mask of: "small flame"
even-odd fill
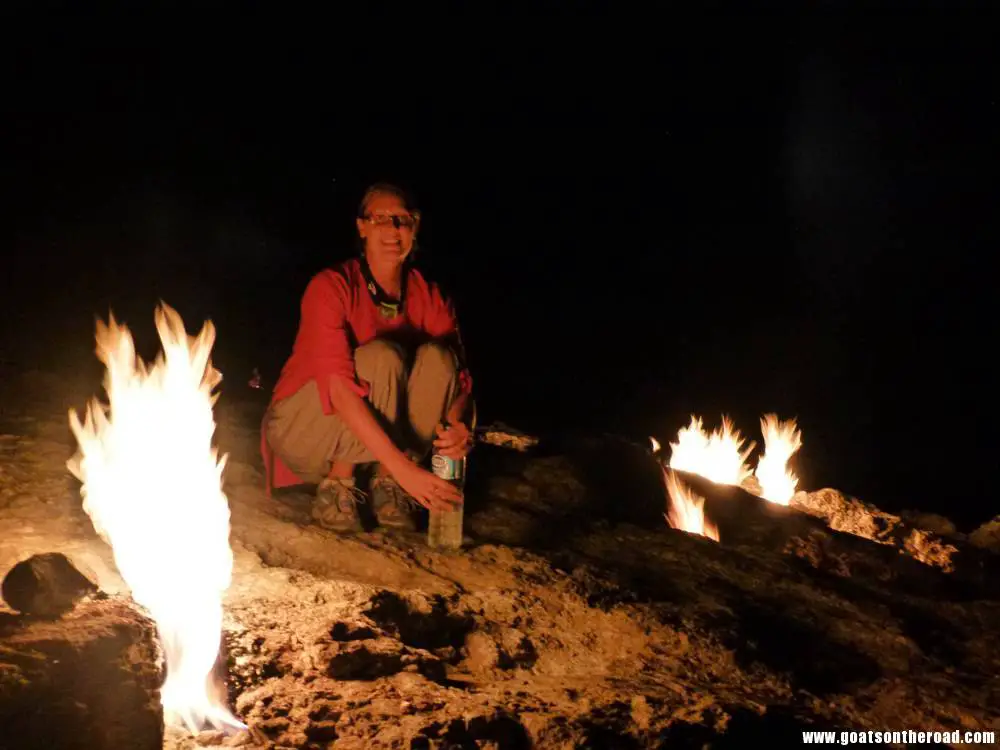
[[[704,431],[700,417],[692,416],[690,426],[679,429],[677,442],[670,444],[671,450],[670,468],[681,470],[700,475],[718,484],[739,485],[753,474],[745,462],[751,453],[756,443],[751,442],[745,451],[741,451],[744,440],[726,415],[722,417],[722,427],[709,435]]]
[[[704,499],[696,494],[679,480],[675,473],[664,470],[665,479],[670,501],[666,518],[671,527],[689,533],[701,535],[716,541],[720,540],[718,529],[714,524],[704,518]]]
[[[136,602],[147,609],[157,625],[166,660],[166,679],[161,692],[166,722],[196,733],[210,724],[217,728],[245,728],[224,706],[221,688],[212,677],[222,635],[222,597],[231,580],[233,557],[229,542],[230,510],[220,482],[226,456],[219,460],[211,444],[215,426],[212,408],[217,397],[211,393],[222,377],[208,360],[216,329],[207,321],[197,337],[188,338],[180,315],[162,303],[154,318],[164,350],[150,370],[136,355],[131,333],[111,316],[108,326],[98,321],[96,354],[107,367],[104,385],[110,401],[107,408],[94,399],[89,403],[83,424],[72,409],[69,422],[80,448],[67,466],[82,483],[83,506],[100,536],[112,546],[115,561]]]
[[[652,452],[654,454],[658,454],[661,450],[661,444],[657,441],[655,437],[650,436],[649,440],[650,440]]]
[[[783,505],[789,505],[799,480],[787,467],[787,462],[801,447],[801,434],[794,419],[783,422],[779,422],[776,414],[767,414],[760,421],[765,444],[765,451],[758,463],[755,474],[761,488],[761,496],[769,501]]]

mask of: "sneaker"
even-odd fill
[[[371,481],[370,490],[373,501],[373,510],[380,524],[386,527],[408,531],[414,531],[416,527],[416,520],[413,512],[419,505],[398,483],[393,477],[386,475],[375,475]]]
[[[364,493],[356,487],[354,479],[342,479],[326,478],[320,483],[313,501],[311,515],[318,525],[328,530],[342,532],[363,530],[362,524],[356,508],[357,503],[366,501]]]

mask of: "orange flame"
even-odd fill
[[[761,489],[761,497],[781,505],[789,505],[799,479],[786,468],[788,461],[801,446],[801,434],[794,419],[783,422],[779,422],[776,414],[766,414],[761,421],[761,427],[765,443],[765,451],[758,463],[755,474]]]
[[[162,303],[154,317],[164,351],[150,369],[136,355],[131,333],[111,316],[109,324],[97,323],[97,355],[107,368],[104,385],[110,401],[107,408],[94,399],[89,403],[83,424],[73,409],[69,414],[71,428],[80,446],[67,465],[82,484],[83,506],[98,533],[112,547],[116,564],[137,603],[147,609],[156,623],[166,659],[166,679],[161,692],[166,722],[197,733],[209,723],[217,728],[244,728],[223,705],[221,687],[211,678],[222,635],[222,597],[231,582],[233,558],[229,542],[230,510],[220,482],[226,456],[219,460],[211,443],[215,428],[212,391],[222,376],[208,361],[215,337],[214,325],[207,321],[197,337],[189,338],[178,313]]]
[[[719,484],[738,485],[753,474],[745,462],[751,453],[756,443],[751,442],[746,450],[741,450],[744,440],[726,415],[722,417],[722,427],[709,435],[704,431],[700,417],[692,416],[689,427],[679,429],[677,443],[670,443],[671,450],[670,467],[699,475]]]
[[[676,474],[665,469],[664,474],[670,501],[665,517],[671,527],[683,531],[704,536],[718,542],[720,539],[717,527],[704,517],[704,499],[696,494],[679,480]]]

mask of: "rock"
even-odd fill
[[[226,618],[241,624],[245,660],[231,668],[242,684],[236,710],[250,728],[248,747],[340,748],[743,746],[765,738],[773,747],[801,742],[803,730],[895,725],[932,729],[994,729],[998,705],[1000,618],[986,554],[968,557],[960,539],[939,540],[832,490],[813,498],[807,509],[773,504],[737,487],[719,486],[697,476],[683,478],[705,501],[705,512],[721,531],[721,543],[669,528],[662,517],[665,503],[662,468],[644,449],[616,444],[565,441],[529,455],[495,446],[479,445],[474,471],[470,470],[468,526],[489,530],[462,556],[438,556],[407,538],[380,533],[362,543],[273,519],[281,511],[237,487],[232,495],[234,536],[251,535],[265,553],[278,548],[286,563],[317,576],[287,577],[287,571],[246,566],[240,595],[229,600]],[[954,541],[956,571],[948,575],[939,557],[931,565],[917,558],[949,551],[938,542]],[[500,546],[495,539],[513,519],[519,526],[517,547]]]
[[[7,574],[2,583],[2,595],[8,606],[24,614],[55,616],[67,612],[82,598],[97,591],[97,585],[77,570],[66,556],[60,553],[45,553],[32,556],[16,564]]]
[[[196,738],[198,745],[205,747],[222,745],[227,738],[225,733],[219,730],[206,730],[199,733]]]
[[[467,655],[465,666],[472,674],[481,674],[488,673],[496,668],[500,657],[497,645],[487,634],[480,632],[472,632],[467,636],[465,644]]]
[[[761,496],[763,490],[756,476],[750,475],[741,482],[741,487],[748,492],[756,496]]]
[[[538,655],[533,643],[524,633],[519,630],[511,628],[505,628],[501,631],[498,644],[501,648],[499,666],[503,668],[525,667],[529,668],[536,662]]]
[[[834,489],[827,488],[812,492],[798,492],[791,498],[791,506],[799,510],[824,520],[831,529],[855,535],[882,544],[900,548],[904,553],[923,563],[947,572],[954,571],[959,548],[926,528],[915,528],[916,524],[845,495]]]
[[[957,529],[954,523],[946,517],[938,514],[919,511],[903,511],[900,515],[902,519],[913,527],[927,531],[940,536],[953,536],[957,534]]]
[[[71,750],[122,750],[161,750],[163,743],[163,716],[159,696],[161,676],[155,626],[121,599],[85,600],[58,621],[10,615],[0,621],[0,746],[5,750],[24,750],[47,747]]]
[[[1000,515],[985,523],[971,533],[969,539],[970,543],[979,548],[995,552],[1000,552]]]
[[[539,438],[519,431],[502,423],[498,423],[476,430],[476,437],[479,442],[506,448],[521,452],[527,452],[538,444]]]
[[[637,728],[641,731],[646,731],[649,729],[653,713],[645,696],[640,695],[632,696],[631,703],[631,716]]]
[[[1000,550],[1000,523],[993,522],[993,532],[986,523],[966,541],[961,535],[942,534],[925,528],[934,525],[944,530],[952,524],[941,516],[937,522],[922,514],[918,517],[925,527],[919,527],[913,514],[907,518],[887,513],[871,505],[828,488],[812,492],[796,492],[791,501],[791,507],[823,520],[832,530],[851,534],[897,550],[905,556],[950,575],[953,582],[971,585],[993,595],[1000,593],[1000,582],[997,575],[1000,570],[1000,558],[991,553],[990,533],[995,534],[992,550]]]

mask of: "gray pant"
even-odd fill
[[[418,347],[408,373],[406,353],[398,344],[381,339],[376,339],[354,350],[355,366],[358,377],[370,385],[368,400],[383,428],[399,448],[423,457],[430,450],[436,428],[457,396],[457,360],[450,348],[431,342]],[[330,416],[323,412],[317,382],[312,380],[291,396],[272,404],[266,420],[266,437],[271,448],[291,470],[306,482],[317,483],[329,474],[332,462],[367,463],[376,460],[336,413]]]

